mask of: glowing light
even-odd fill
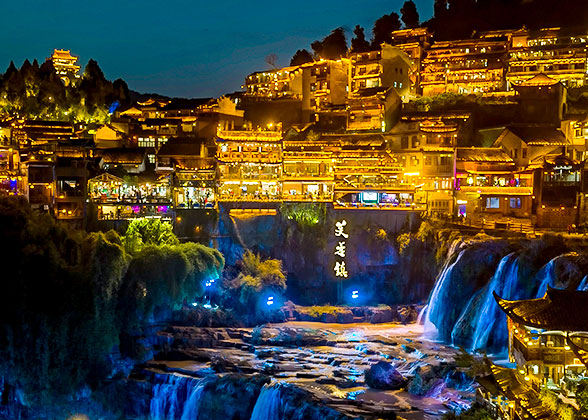
[[[345,263],[344,261],[340,262],[341,261],[336,261],[334,269],[336,277],[343,277],[347,278],[348,274]]]
[[[336,247],[334,254],[343,258],[347,257],[346,256],[346,245],[344,241],[340,241]]]
[[[352,293],[352,299],[357,299],[359,296],[359,291],[357,290],[353,290]]]
[[[336,227],[335,232],[335,236],[340,237],[348,238],[349,237],[347,233],[344,232],[344,228],[347,224],[347,221],[345,220],[341,220],[343,221],[337,222],[335,223]]]
[[[274,304],[274,300],[273,296],[271,296],[267,298],[266,304],[269,306],[273,305]]]

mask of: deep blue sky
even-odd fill
[[[68,0],[21,0],[6,2],[3,6],[0,33],[3,42],[0,51],[0,72],[4,71],[12,59],[19,68],[25,58],[42,60],[51,55],[53,48],[71,49],[74,55],[79,55],[82,68],[90,58],[96,59],[107,77],[112,80],[120,77],[127,81],[130,88],[142,92],[155,92],[172,96],[195,97],[216,96],[239,89],[246,75],[252,72],[269,68],[263,59],[270,54],[277,54],[279,65],[287,65],[294,52],[302,48],[310,49],[310,42],[321,39],[336,27],[341,26],[348,30],[348,41],[354,25],[359,24],[366,28],[366,35],[371,35],[371,28],[376,18],[393,11],[398,12],[404,0],[348,0],[250,1],[228,0],[108,0],[96,1],[80,0],[76,2]],[[423,21],[432,15],[432,0],[414,0]]]

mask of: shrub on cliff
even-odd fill
[[[0,197],[0,236],[7,242],[0,256],[3,273],[0,279],[0,376],[10,389],[16,389],[22,403],[31,404],[37,401],[52,401],[59,396],[67,397],[87,385],[94,386],[111,374],[111,354],[123,339],[141,327],[156,308],[177,306],[186,297],[199,293],[202,281],[209,276],[219,276],[225,262],[219,252],[197,244],[168,245],[159,247],[149,246],[133,257],[124,252],[120,237],[114,232],[85,234],[58,223],[48,215],[32,212],[26,199]]]
[[[173,232],[173,226],[169,223],[163,222],[159,219],[148,218],[150,219],[137,219],[130,222],[122,241],[125,249],[128,253],[133,254],[139,252],[144,247],[150,245],[176,245],[180,242]]]
[[[233,308],[236,314],[241,314],[244,318],[248,318],[247,322],[251,321],[251,318],[260,319],[264,317],[262,309],[274,309],[272,305],[263,306],[267,302],[262,300],[270,297],[275,298],[275,306],[278,307],[278,297],[286,290],[286,275],[282,268],[282,264],[281,260],[271,259],[262,260],[260,256],[247,250],[243,255],[243,257],[239,264],[240,270],[239,274],[233,279],[225,282],[225,287],[223,295],[223,299],[225,306]]]

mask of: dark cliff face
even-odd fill
[[[287,298],[304,305],[332,303],[337,302],[337,283],[341,281],[341,288],[345,291],[360,287],[366,303],[417,303],[425,300],[432,285],[436,272],[435,249],[425,245],[408,256],[399,257],[396,235],[401,229],[416,223],[404,212],[373,212],[358,210],[349,210],[343,213],[328,209],[314,224],[304,224],[284,217],[279,210],[277,215],[251,215],[241,216],[229,215],[228,211],[221,209],[219,220],[219,235],[216,245],[225,256],[228,266],[235,264],[241,257],[246,248],[263,256],[281,260],[288,277]],[[335,264],[339,259],[345,262],[348,277],[337,277],[334,270]],[[348,238],[335,236],[335,222],[343,220],[347,222],[345,229]],[[345,242],[345,258],[337,258],[335,252],[339,242]]]

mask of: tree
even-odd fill
[[[401,29],[401,25],[399,17],[397,13],[393,12],[388,15],[384,15],[375,21],[373,29],[373,34],[372,47],[379,49],[384,42],[391,43],[391,32]]]
[[[321,41],[316,41],[311,44],[311,47],[314,51],[316,56],[327,59],[336,60],[346,55],[347,51],[347,42],[344,29],[341,27],[335,29]]]
[[[297,66],[314,61],[312,54],[307,50],[305,49],[301,49],[303,50],[297,50],[295,54],[293,56],[290,62],[290,66]]]
[[[404,23],[405,28],[414,28],[418,27],[420,23],[419,16],[416,5],[413,0],[407,0],[404,4],[400,10],[402,22]]]
[[[130,222],[123,240],[123,244],[126,251],[131,254],[137,253],[146,245],[176,245],[180,242],[173,232],[173,228],[171,224],[163,222],[158,219],[137,219]]]
[[[353,31],[354,35],[351,41],[351,50],[354,52],[365,52],[371,49],[370,43],[365,38],[364,28],[357,24]]]

